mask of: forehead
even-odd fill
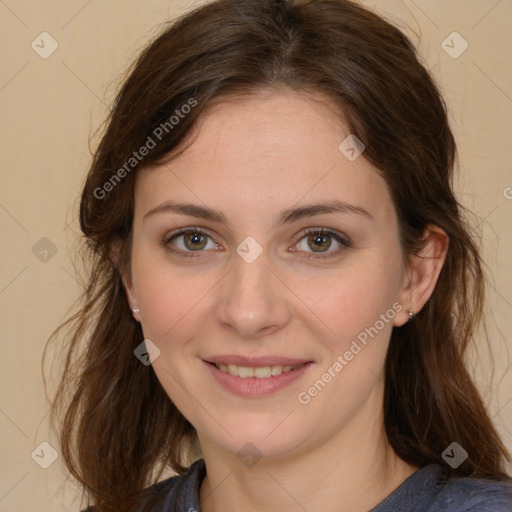
[[[194,142],[180,155],[168,163],[144,169],[137,178],[136,193],[136,209],[149,209],[166,200],[177,199],[207,203],[217,209],[225,209],[243,202],[245,211],[257,214],[259,210],[273,204],[285,207],[295,203],[326,199],[338,199],[354,203],[365,203],[372,208],[374,215],[389,216],[392,206],[385,182],[376,170],[362,156],[351,162],[337,147],[350,133],[337,106],[325,96],[287,91],[268,91],[261,93],[224,99],[209,106],[199,119],[196,127],[190,134]]]
[[[189,162],[198,161],[207,161],[214,165],[226,165],[230,173],[242,172],[246,169],[258,169],[260,174],[268,173],[276,178],[275,168],[280,167],[296,166],[301,171],[303,166],[298,164],[306,157],[317,161],[316,167],[321,167],[324,162],[331,161],[338,156],[338,140],[343,133],[348,133],[340,113],[335,113],[334,103],[323,96],[303,93],[288,90],[282,91],[267,90],[244,96],[236,96],[218,100],[211,104],[201,116],[194,135],[198,135],[197,139],[187,151],[174,162],[184,159]]]

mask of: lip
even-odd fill
[[[279,375],[265,378],[243,378],[229,374],[220,370],[213,364],[216,361],[209,361],[203,360],[203,362],[218,383],[225,389],[239,396],[255,398],[267,396],[277,392],[290,385],[296,381],[308,371],[309,367],[315,364],[311,361],[300,360],[285,358],[270,358],[266,357],[258,358],[246,358],[235,356],[230,360],[224,359],[217,361],[229,364],[235,364],[241,366],[252,366],[252,367],[277,365],[288,366],[302,365],[297,368],[288,372],[284,372]],[[243,361],[239,363],[233,361]]]

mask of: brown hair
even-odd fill
[[[178,148],[211,100],[279,87],[324,95],[341,108],[350,131],[366,144],[364,157],[377,168],[388,184],[397,211],[404,255],[419,252],[427,223],[444,228],[450,240],[446,262],[431,298],[413,321],[393,330],[387,356],[384,406],[386,434],[393,449],[404,460],[417,466],[440,462],[443,450],[455,440],[469,453],[469,458],[450,475],[506,479],[504,460],[511,460],[465,367],[464,355],[482,316],[484,285],[480,256],[451,187],[456,149],[443,101],[433,80],[419,60],[414,47],[401,31],[371,12],[348,0],[219,0],[193,11],[169,26],[141,53],[119,93],[93,160],[81,197],[80,224],[86,241],[85,248],[92,269],[79,311],[65,324],[71,329],[63,376],[52,407],[52,418],[64,412],[60,430],[63,457],[72,475],[78,479],[98,511],[129,511],[139,503],[143,489],[155,481],[167,465],[180,473],[190,464],[195,431],[166,395],[151,366],[143,366],[132,353],[143,339],[141,327],[133,318],[122,286],[121,272],[129,272],[136,167],[162,161]],[[140,164],[125,167],[136,151],[166,122],[167,130]],[[171,127],[169,117],[192,100],[196,104]],[[113,264],[112,247],[118,247],[121,260]]]

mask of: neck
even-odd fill
[[[315,445],[313,449],[284,457],[263,457],[251,468],[244,467],[235,455],[225,452],[209,440],[200,439],[201,446],[207,470],[207,475],[200,489],[201,512],[217,512],[225,510],[243,510],[248,512],[288,510],[294,512],[316,510],[327,512],[365,512],[377,505],[417,469],[401,460],[393,451],[386,438],[381,414],[373,420],[362,412],[336,434]],[[367,411],[371,415],[371,406]]]

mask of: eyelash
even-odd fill
[[[337,255],[345,249],[351,247],[350,240],[336,231],[326,228],[308,228],[303,231],[302,235],[296,243],[295,246],[310,234],[328,235],[338,242],[342,246],[336,250],[325,253],[308,253],[307,259],[325,259]],[[162,241],[162,246],[171,253],[176,254],[182,257],[198,257],[202,251],[183,251],[172,248],[170,242],[182,235],[192,233],[198,233],[211,238],[207,232],[200,228],[192,227],[183,228],[169,236],[164,237]]]

